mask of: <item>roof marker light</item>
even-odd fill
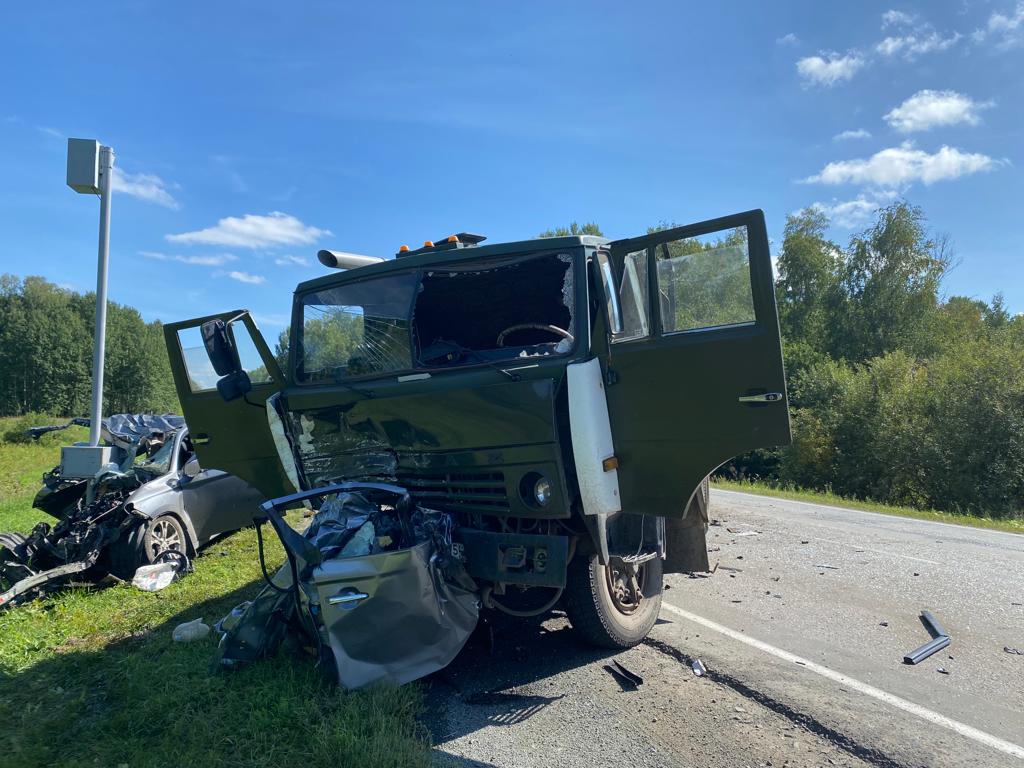
[[[424,247],[433,247],[434,245],[433,241],[427,240],[425,241],[424,242]]]
[[[403,252],[407,252],[410,250],[408,245],[404,244],[400,246],[399,251],[400,252],[405,253]]]
[[[447,238],[447,242],[452,243],[458,242],[460,240],[459,239],[457,235],[451,235]]]

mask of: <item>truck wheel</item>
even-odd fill
[[[638,601],[623,576],[623,562],[613,559],[609,566],[602,566],[595,555],[577,554],[568,566],[567,583],[564,595],[564,606],[573,629],[585,642],[602,648],[621,649],[635,646],[645,638],[657,620],[662,600],[663,571],[661,557],[655,557],[638,567],[637,580],[642,596]]]

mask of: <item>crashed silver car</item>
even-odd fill
[[[0,533],[0,609],[38,597],[78,577],[92,582],[108,574],[130,579],[139,566],[156,563],[170,551],[191,559],[202,546],[218,536],[250,525],[262,497],[256,489],[234,476],[216,469],[203,469],[196,459],[185,421],[179,416],[119,414],[103,419],[102,440],[112,448],[112,462],[91,478],[67,477],[61,464],[44,476],[44,484],[32,505],[59,519],[55,525],[39,522],[28,536],[15,533]],[[42,427],[29,431],[35,435],[87,421],[78,419],[58,427]]]

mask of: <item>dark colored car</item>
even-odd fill
[[[734,455],[791,440],[771,262],[763,214],[754,211],[619,241],[583,235],[481,246],[482,237],[465,233],[378,261],[320,252],[325,264],[359,265],[305,282],[296,288],[287,348],[272,353],[247,311],[228,312],[164,326],[172,369],[196,450],[203,464],[238,475],[271,498],[343,481],[388,482],[408,489],[417,504],[449,513],[458,521],[457,545],[485,605],[520,615],[544,612],[560,600],[574,628],[591,643],[624,648],[642,640],[658,616],[664,572],[707,570],[708,475]]]

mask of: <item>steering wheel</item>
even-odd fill
[[[498,347],[503,347],[505,338],[508,334],[523,330],[534,330],[545,331],[570,341],[574,341],[573,335],[568,331],[557,326],[547,324],[535,323],[527,323],[510,326],[498,334],[496,342]]]

